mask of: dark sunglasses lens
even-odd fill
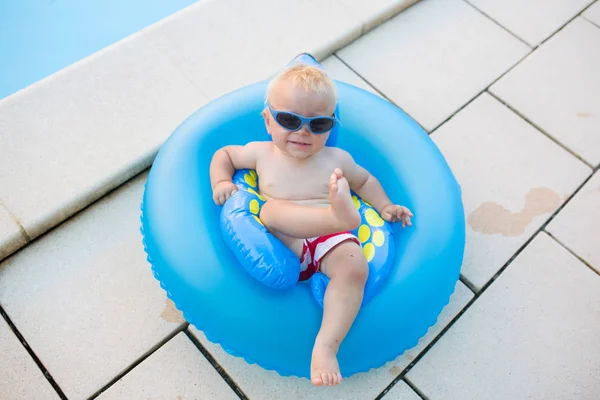
[[[313,120],[312,120],[310,124],[311,130],[315,133],[323,133],[328,131],[333,127],[334,121],[330,119],[324,118],[318,118]]]
[[[277,116],[277,120],[279,124],[281,124],[284,128],[293,130],[297,129],[300,125],[301,121],[298,117],[288,113],[282,112],[280,112]]]

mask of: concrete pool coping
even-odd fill
[[[202,0],[0,101],[0,260],[73,215],[150,166],[161,145],[180,122],[201,106],[231,90],[268,77],[299,53],[308,52],[321,60],[415,3],[418,0],[378,0],[367,4],[359,0],[346,0],[322,3],[317,0],[287,2],[284,9],[274,0],[263,0],[249,4],[241,0]]]

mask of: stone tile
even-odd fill
[[[420,0],[372,0],[367,2],[362,0],[342,0],[342,3],[355,15],[360,19],[363,25],[363,33],[369,31],[390,18],[419,1]]]
[[[192,343],[184,333],[180,333],[173,338],[98,397],[98,400],[113,400],[150,398],[157,399],[193,399],[213,400],[239,399],[235,393],[196,347]]]
[[[27,238],[22,233],[20,228],[7,209],[0,203],[0,260],[1,260],[13,252],[27,243]]]
[[[320,399],[329,400],[336,399],[350,400],[354,399],[361,400],[374,398],[384,390],[392,381],[433,339],[458,313],[474,295],[459,281],[449,303],[443,310],[436,325],[430,329],[427,335],[421,339],[418,345],[393,361],[378,369],[365,373],[361,373],[345,379],[342,384],[336,387],[320,388],[313,387],[308,379],[293,377],[282,377],[273,371],[267,371],[256,365],[249,365],[241,358],[231,356],[223,351],[220,346],[209,342],[203,333],[191,325],[190,330],[201,342],[228,374],[251,399],[267,400],[272,399],[297,399],[316,400]]]
[[[577,18],[541,46],[526,59],[491,87],[491,91],[509,104],[530,121],[593,165],[600,164],[600,73],[600,51],[600,29],[584,19]]]
[[[336,80],[351,84],[358,87],[380,96],[380,94],[357,74],[349,68],[338,58],[334,54],[323,61],[322,64],[330,77]]]
[[[250,2],[242,0],[220,0],[194,4],[185,10],[152,26],[145,31],[158,48],[198,87],[211,99],[243,86],[269,77],[284,66],[299,53],[308,52],[319,58],[334,52],[359,36],[362,28],[360,20],[338,2],[313,0],[287,0],[284,13],[278,0],[262,0]]]
[[[600,278],[545,233],[540,233],[531,243],[416,365],[406,376],[428,399],[495,400],[516,399],[595,400],[600,392],[600,348],[598,341],[600,322]]]
[[[528,53],[529,48],[465,2],[457,0],[426,0],[418,3],[340,51],[336,54],[372,85],[409,114],[428,130],[432,130],[480,92]]]
[[[594,23],[600,27],[600,1],[596,1],[594,4],[583,13],[583,16],[590,21]]]
[[[27,400],[31,399],[42,400],[58,400],[59,397],[36,364],[6,323],[4,319],[0,317],[0,349],[2,349],[2,359],[0,363],[0,398],[8,400]]]
[[[594,0],[506,0],[502,1],[486,0],[467,0],[473,5],[511,32],[532,46],[536,46],[550,36],[590,4]]]
[[[497,272],[566,199],[591,173],[591,169],[574,157],[491,96],[485,92],[437,130],[431,136],[445,157],[462,187],[467,229],[466,247],[462,271],[463,276],[479,289]]]
[[[556,239],[573,251],[600,273],[600,172],[596,172],[594,175],[555,218],[551,222],[546,228]]]
[[[139,231],[139,206],[146,177],[144,173],[109,195],[0,264],[0,303],[69,399],[82,399],[90,396],[185,322],[169,306],[164,292],[153,276],[144,254]]]
[[[1,101],[0,103],[0,197],[4,203],[22,222],[29,236],[35,237],[52,227],[142,170],[148,167],[159,147],[172,131],[190,114],[207,101],[182,74],[142,36],[135,35]]]

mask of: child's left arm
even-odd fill
[[[406,207],[399,205],[393,204],[385,192],[379,181],[370,173],[366,169],[355,163],[351,156],[348,154],[343,163],[343,172],[352,190],[365,201],[369,203],[374,207],[384,220],[391,222],[402,222],[402,227],[412,226],[411,219],[413,215],[411,211]]]

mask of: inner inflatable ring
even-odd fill
[[[273,290],[256,281],[243,270],[223,240],[219,228],[219,207],[213,203],[208,171],[212,154],[222,146],[267,139],[261,114],[267,82],[261,82],[238,90],[213,101],[199,110],[180,125],[161,148],[151,169],[143,196],[141,222],[144,247],[155,276],[187,321],[203,331],[209,340],[220,344],[226,352],[286,376],[309,377],[310,357],[313,343],[321,322],[322,309],[312,298],[309,285],[299,284],[288,290]],[[357,161],[377,177],[393,201],[408,206],[415,215],[412,229],[403,229],[400,224],[393,224],[396,255],[393,270],[377,295],[363,307],[337,354],[343,377],[384,365],[415,345],[433,324],[454,290],[462,262],[465,238],[464,213],[459,186],[441,153],[420,126],[394,105],[362,89],[337,81],[342,120],[337,146],[350,152]]]
[[[222,236],[242,267],[255,279],[270,288],[284,290],[297,286],[300,277],[301,269],[299,257],[267,230],[259,217],[261,209],[267,200],[258,193],[260,182],[255,170],[243,169],[235,172],[232,179],[238,190],[227,200],[221,211],[221,228]],[[377,211],[356,194],[351,192],[353,203],[361,218],[360,226],[350,231],[358,240],[369,267],[368,279],[365,286],[362,305],[367,304],[378,292],[386,280],[393,266],[395,255],[395,245],[392,226],[389,222],[383,220]],[[317,271],[309,280],[315,300],[322,307],[329,278]]]

